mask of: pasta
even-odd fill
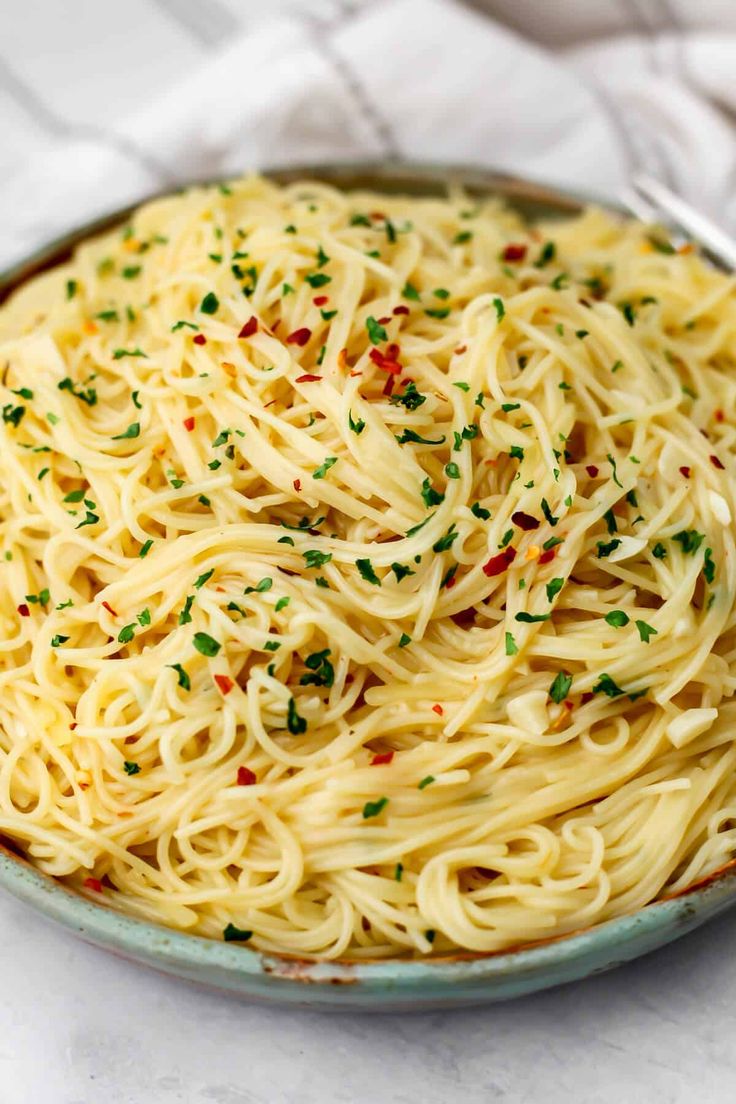
[[[0,473],[0,830],[40,868],[101,903],[179,930],[301,956],[361,958],[495,951],[590,926],[683,888],[730,859],[736,849],[734,461],[736,457],[735,281],[646,227],[593,209],[559,222],[527,224],[496,201],[343,193],[314,180],[283,186],[251,177],[150,202],[118,230],[82,244],[68,262],[29,281],[0,310]]]

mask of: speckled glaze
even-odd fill
[[[88,942],[164,972],[251,999],[325,1009],[351,1008],[367,1011],[427,1010],[505,1000],[601,972],[669,943],[736,903],[736,859],[675,897],[656,902],[634,913],[588,929],[505,953],[457,956],[428,960],[394,959],[374,963],[318,962],[265,953],[246,947],[187,935],[129,917],[79,895],[38,870],[0,843],[0,887]],[[591,197],[566,193],[532,182],[471,167],[365,164],[309,166],[266,173],[281,183],[309,177],[328,181],[339,187],[424,195],[441,194],[450,182],[461,183],[471,195],[499,194],[528,218],[572,215]],[[126,208],[72,232],[0,276],[0,302],[25,279],[65,259],[78,242],[122,222],[133,208]]]

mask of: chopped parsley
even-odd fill
[[[557,577],[550,580],[546,585],[546,592],[548,601],[552,602],[557,594],[560,592],[564,584],[564,578]]]
[[[332,654],[330,648],[312,653],[306,657],[304,662],[309,671],[300,677],[300,685],[311,685],[332,687],[334,683],[334,668],[328,657]]]
[[[439,445],[444,443],[446,439],[444,435],[438,439],[434,439],[424,438],[414,431],[409,429],[404,429],[401,435],[396,437],[399,444],[410,443],[415,443],[433,445]]]
[[[543,268],[555,258],[556,254],[556,244],[552,241],[548,241],[544,243],[537,259],[534,263],[534,267]]]
[[[593,693],[603,693],[609,697],[613,698],[622,695],[624,692],[608,674],[604,673],[600,677],[598,681],[593,687]]]
[[[302,717],[298,714],[295,699],[291,696],[288,703],[287,716],[287,727],[289,732],[293,735],[299,735],[304,733],[307,728],[307,724],[306,719]]]
[[[141,768],[137,763],[129,761],[124,761],[124,764],[123,764],[126,775],[131,776],[140,773]]]
[[[381,581],[374,571],[371,561],[367,558],[356,559],[356,565],[361,576],[364,580],[374,585],[382,586]]]
[[[693,555],[698,550],[704,539],[704,534],[700,533],[695,530],[683,530],[673,535],[672,539],[681,544],[683,553]]]
[[[607,558],[621,544],[621,540],[618,538],[614,538],[609,542],[597,541],[597,558]]]
[[[113,355],[113,360],[119,360],[127,357],[138,358],[147,358],[147,354],[138,347],[134,349],[130,349],[119,348],[114,350]]]
[[[516,644],[513,634],[506,630],[505,637],[505,652],[507,656],[515,656],[518,652],[518,647]]]
[[[549,620],[551,615],[549,613],[545,614],[534,615],[523,611],[515,614],[515,621],[523,623],[532,623],[543,622]]]
[[[572,683],[572,676],[567,672],[561,669],[558,673],[550,686],[548,693],[553,702],[560,704],[568,696]]]
[[[191,682],[188,674],[180,663],[167,665],[177,672],[178,680],[178,685],[186,691],[191,691]]]
[[[205,657],[214,657],[220,650],[221,644],[214,639],[207,633],[199,631],[194,633],[193,640],[193,644],[196,650]]]
[[[312,472],[312,479],[323,479],[329,469],[337,463],[337,457],[327,457],[323,463]]]
[[[553,515],[546,498],[542,498],[541,503],[541,508],[545,518],[550,525],[550,526],[554,527],[558,524],[559,518]]]
[[[324,553],[317,550],[308,550],[302,554],[307,568],[318,568],[331,561],[332,557],[332,553]]]
[[[630,618],[625,612],[626,611],[615,609],[606,614],[605,619],[606,623],[615,628],[620,628],[629,624]]]
[[[640,638],[643,643],[649,643],[650,636],[657,634],[657,630],[642,620],[636,620],[635,624],[639,632]]]
[[[183,625],[191,622],[192,620],[190,611],[195,597],[193,594],[187,596],[184,607],[180,612],[178,619],[178,624]]]
[[[382,797],[372,802],[366,802],[363,808],[362,813],[363,818],[367,819],[378,816],[388,803],[388,797]]]
[[[380,342],[388,340],[388,335],[384,327],[378,323],[374,316],[369,316],[366,321],[366,327],[370,342],[374,345],[378,345]]]
[[[140,434],[140,427],[139,423],[135,422],[129,425],[123,433],[112,437],[112,440],[121,440],[138,438]]]
[[[217,297],[213,292],[209,292],[205,296],[202,301],[199,308],[202,313],[209,315],[214,315],[219,308],[219,301]]]
[[[224,941],[229,942],[233,941],[246,942],[252,938],[253,931],[241,929],[229,922],[223,930],[223,937]]]

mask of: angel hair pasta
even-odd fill
[[[736,300],[733,279],[639,225],[593,210],[564,221],[528,226],[496,202],[344,193],[314,181],[285,187],[253,178],[150,202],[118,230],[80,246],[70,261],[28,282],[0,310],[0,472],[0,829],[37,867],[111,907],[188,932],[309,956],[373,958],[496,950],[595,924],[682,888],[730,859],[736,847],[734,460],[736,456]]]

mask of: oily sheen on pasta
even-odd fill
[[[733,279],[633,222],[617,222],[598,210],[548,225],[526,225],[495,202],[342,193],[315,181],[283,187],[251,178],[149,203],[117,231],[81,246],[70,262],[30,281],[0,311],[0,471],[0,830],[40,868],[112,907],[188,932],[309,956],[373,958],[501,949],[586,927],[688,886],[731,858],[736,848],[734,461],[736,454],[736,302]]]

